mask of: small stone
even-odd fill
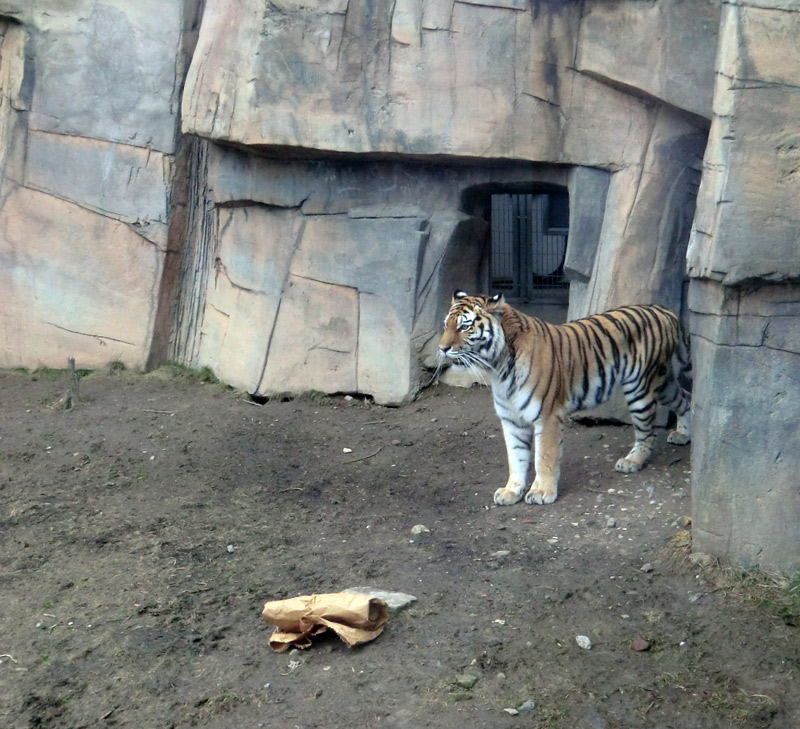
[[[454,681],[456,685],[462,688],[469,689],[473,688],[479,679],[476,675],[464,673],[456,676]]]
[[[639,636],[632,642],[631,647],[632,650],[638,652],[648,651],[652,646],[651,642],[644,638]]]
[[[346,589],[342,591],[349,594],[359,594],[382,600],[386,603],[390,613],[394,614],[416,602],[418,598],[410,594],[401,592],[384,590],[384,589],[371,586],[359,586]]]
[[[611,528],[612,528],[616,527],[617,523],[615,518],[611,517],[609,517],[606,522],[606,527]]]
[[[352,449],[347,447],[343,447],[342,450],[342,451],[344,454],[348,454],[352,453]]]
[[[496,677],[497,677],[498,680],[504,680],[506,679],[506,675],[505,673],[501,671],[502,672],[498,672]]]
[[[653,572],[654,569],[651,563],[645,563],[639,570],[645,573],[649,573]]]
[[[521,704],[518,708],[519,711],[530,711],[534,710],[536,706],[536,702],[533,700],[528,700]]]
[[[520,713],[517,709],[508,707],[503,709],[504,712],[512,716],[516,716]]]
[[[498,550],[490,555],[491,558],[498,561],[505,561],[511,554],[511,550]]]
[[[432,532],[429,528],[422,524],[417,524],[411,528],[411,533],[415,535],[426,534]]]
[[[576,635],[576,641],[579,647],[585,650],[588,650],[592,648],[592,642],[587,636],[583,635]]]
[[[231,554],[235,551],[235,548],[233,544],[228,544],[226,548],[227,552]]]

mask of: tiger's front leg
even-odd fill
[[[526,504],[551,504],[557,499],[563,436],[563,417],[558,414],[554,414],[547,418],[535,422],[535,460],[536,476],[534,481],[525,497]]]
[[[510,420],[501,417],[501,420],[507,453],[509,471],[509,477],[505,487],[497,489],[494,494],[494,502],[499,505],[510,505],[518,502],[522,499],[526,485],[531,453],[533,430],[531,426],[520,425]]]

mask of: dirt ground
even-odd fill
[[[690,506],[690,450],[668,445],[661,431],[652,463],[639,474],[619,475],[612,466],[633,439],[628,427],[571,425],[566,432],[560,498],[551,506],[494,507],[491,496],[506,478],[505,451],[488,390],[432,387],[408,407],[387,410],[364,400],[313,396],[261,404],[190,373],[168,370],[149,375],[94,373],[81,380],[78,407],[64,411],[51,407],[68,386],[65,373],[0,372],[0,727],[269,727],[292,729],[523,727],[726,729],[730,727],[800,728],[800,646],[796,621],[745,599],[684,559]],[[266,644],[272,629],[259,616],[265,601],[364,585],[411,593],[418,601],[392,617],[378,640],[350,650],[335,637],[321,637],[306,651],[276,654]],[[588,651],[577,644],[579,634],[592,640]],[[421,523],[431,532],[411,533]]]

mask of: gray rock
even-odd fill
[[[511,550],[499,550],[489,555],[490,566],[492,563],[496,568],[506,563],[509,559],[511,555]]]
[[[386,603],[390,613],[395,613],[405,608],[417,601],[415,596],[405,593],[393,591],[388,591],[380,588],[363,586],[359,587],[348,588],[342,591],[351,594],[361,594],[380,599]]]
[[[460,674],[455,677],[454,682],[456,685],[462,688],[469,689],[473,688],[478,681],[479,677],[473,674],[465,673],[464,674]]]

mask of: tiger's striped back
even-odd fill
[[[670,311],[658,305],[637,305],[623,307],[560,325],[551,325],[534,319],[531,323],[532,329],[540,328],[540,336],[553,351],[553,378],[558,379],[558,373],[563,379],[564,394],[552,400],[555,407],[563,402],[567,412],[593,408],[607,401],[620,385],[625,392],[649,392],[655,379],[665,377],[668,368],[684,369],[684,365],[678,360],[673,364],[673,356],[685,347],[677,317]]]

